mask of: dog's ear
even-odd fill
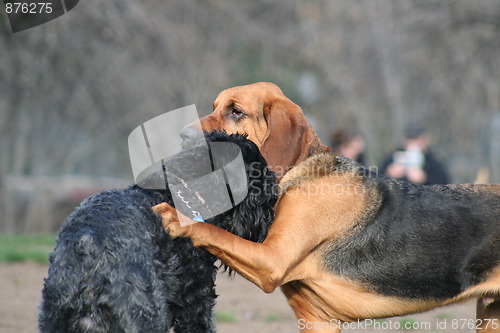
[[[240,211],[237,215],[236,219],[243,218],[241,222],[247,228],[249,239],[255,242],[262,242],[265,238],[274,218],[274,208],[277,198],[278,187],[276,182],[274,173],[267,168],[264,161],[255,162],[250,165],[250,169],[248,173],[249,181],[248,193],[246,199],[240,206]]]
[[[300,107],[287,98],[283,96],[267,102],[263,107],[264,116],[267,123],[267,130],[261,147],[261,151],[271,169],[275,172],[278,182],[288,170],[307,158],[314,142],[317,138],[316,134],[305,117]]]

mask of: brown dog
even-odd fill
[[[278,181],[291,168],[303,161],[312,155],[323,152],[330,152],[330,148],[323,145],[305,117],[300,107],[287,98],[282,92],[279,87],[271,83],[262,82],[245,86],[232,88],[222,91],[213,103],[213,113],[201,119],[202,128],[207,131],[218,129],[222,129],[229,133],[235,133],[246,134],[250,140],[256,143],[271,168],[277,175]]]
[[[254,85],[232,88],[222,92],[214,103],[214,113],[201,120],[204,130],[219,128],[227,131],[244,133],[261,148],[269,164],[284,175],[280,183],[281,193],[276,209],[276,217],[264,243],[252,243],[210,224],[198,223],[181,228],[173,208],[166,204],[156,205],[155,210],[162,214],[165,226],[173,237],[189,237],[195,246],[203,247],[266,292],[272,292],[279,285],[298,318],[298,327],[305,332],[339,332],[344,322],[408,314],[471,298],[481,298],[478,302],[478,320],[468,324],[483,332],[500,332],[500,185],[470,185],[418,186],[378,176],[367,171],[361,166],[345,158],[328,154],[298,107],[284,96],[279,88],[269,83],[260,83]]]

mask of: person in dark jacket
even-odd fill
[[[429,142],[426,132],[420,127],[412,125],[405,129],[405,140],[402,148],[397,150],[388,157],[382,167],[380,172],[387,176],[417,184],[422,184],[426,185],[435,184],[447,184],[451,182],[444,166],[435,156],[429,148]]]

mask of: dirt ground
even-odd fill
[[[283,295],[278,291],[269,295],[263,293],[256,287],[238,276],[231,280],[225,276],[219,276],[217,284],[219,297],[216,311],[220,318],[217,324],[218,332],[225,333],[241,332],[245,333],[286,332],[298,332],[298,324]],[[47,273],[47,267],[29,263],[22,264],[0,265],[0,333],[26,333],[37,332],[37,307],[39,302],[43,280]],[[409,325],[416,328],[408,331],[413,332],[443,333],[460,332],[474,332],[467,328],[467,320],[474,318],[474,303],[467,303],[442,308],[422,314],[405,317],[390,318],[374,322],[354,324],[352,328],[342,331],[347,333],[368,332],[399,332],[404,331],[400,327],[404,325]],[[453,328],[454,324],[466,327],[462,329]]]

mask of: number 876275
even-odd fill
[[[16,14],[20,13],[27,14],[48,14],[52,13],[52,3],[36,2],[38,3],[32,2],[28,3],[20,2],[9,3],[6,3],[6,13],[9,14],[13,13]]]

